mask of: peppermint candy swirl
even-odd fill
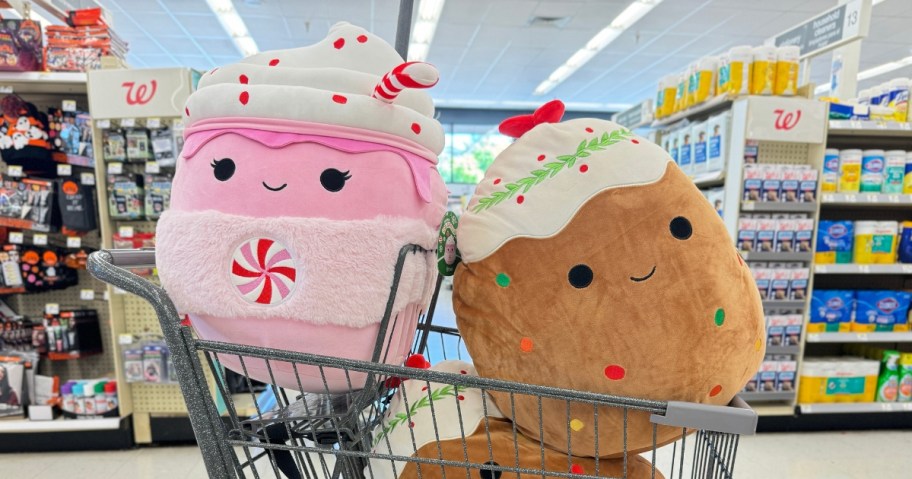
[[[296,286],[297,271],[290,250],[281,242],[268,238],[259,237],[248,240],[237,247],[233,255],[231,269],[231,276],[232,282],[246,301],[266,305],[275,305],[281,303],[292,294]]]

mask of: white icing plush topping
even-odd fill
[[[492,254],[508,240],[519,237],[543,238],[558,234],[588,199],[607,189],[653,183],[662,177],[672,159],[661,147],[613,122],[597,119],[576,119],[558,123],[539,124],[524,134],[498,156],[485,174],[459,223],[457,238],[463,261],[469,263],[481,260]]]
[[[277,119],[345,126],[395,135],[417,143],[436,155],[442,150],[444,142],[443,128],[434,118],[434,105],[429,95],[423,91],[406,86],[391,103],[373,97],[375,87],[383,81],[385,75],[405,62],[392,47],[382,39],[357,26],[342,22],[331,27],[327,37],[317,44],[292,49],[259,53],[243,59],[239,63],[216,68],[203,75],[199,83],[199,89],[190,96],[185,107],[185,124],[189,127],[202,120],[231,118],[255,124],[257,118]],[[409,70],[420,73],[433,72],[432,84],[436,82],[436,71],[429,65]],[[394,88],[402,87],[402,83],[393,83]]]

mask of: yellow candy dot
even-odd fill
[[[573,431],[579,431],[584,428],[584,423],[581,421],[577,419],[572,419],[570,422],[570,426]]]
[[[757,340],[755,343],[755,349],[756,351],[760,351],[762,344],[762,343],[761,339],[757,339]]]

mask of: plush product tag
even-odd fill
[[[439,273],[444,276],[453,276],[457,265],[461,260],[461,254],[457,246],[457,237],[456,233],[459,219],[453,211],[447,211],[444,216],[441,223],[441,227],[438,235],[436,251],[437,255],[437,264]]]

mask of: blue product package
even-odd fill
[[[902,230],[900,236],[898,251],[898,255],[900,263],[912,263],[912,222],[903,222],[901,225]]]
[[[692,157],[693,145],[690,143],[689,138],[682,145],[679,152],[679,163],[682,167],[686,167],[692,163]]]
[[[706,164],[707,160],[707,144],[705,140],[701,141],[700,138],[703,136],[701,132],[701,135],[693,146],[694,160],[693,160],[695,165],[701,165]]]
[[[816,262],[819,264],[834,264],[851,263],[853,255],[854,229],[854,221],[822,220],[819,223],[819,229],[816,246]]]
[[[855,292],[850,290],[816,290],[812,292],[810,317],[808,328],[808,333],[833,332],[848,332],[850,328],[851,317],[855,304]]]
[[[852,331],[866,332],[894,331],[895,325],[900,325],[902,330],[907,323],[907,316],[911,294],[903,291],[873,290],[861,290],[856,292],[857,300],[857,309]]]

